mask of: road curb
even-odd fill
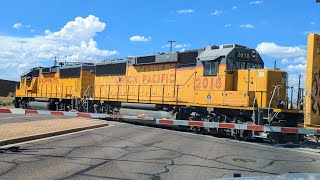
[[[62,130],[63,131],[58,131],[49,133],[33,135],[29,136],[21,137],[10,139],[8,139],[0,141],[0,147],[3,146],[18,143],[30,141],[44,138],[56,136],[60,135],[67,134],[75,132],[77,132],[85,130],[97,128],[101,127],[108,126],[108,124],[101,124],[97,125],[91,126],[77,128]]]

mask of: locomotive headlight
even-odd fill
[[[256,56],[256,51],[254,49],[252,52],[252,57],[255,58]]]

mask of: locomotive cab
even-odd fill
[[[267,109],[287,109],[288,100],[287,95],[287,72],[282,70],[264,69],[264,63],[259,54],[256,50],[243,46],[235,44],[229,44],[218,46],[209,46],[198,56],[197,69],[198,72],[195,84],[196,90],[196,102],[210,106],[218,106],[226,108],[233,108],[250,109],[254,108]]]
[[[17,88],[16,94],[19,95],[25,91],[26,89],[26,91],[31,93],[36,91],[37,82],[37,78],[38,79],[41,67],[37,67],[37,68],[30,69],[30,70],[21,75],[20,80],[20,84]]]

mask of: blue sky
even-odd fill
[[[298,74],[303,74],[305,66],[305,54],[307,34],[311,32],[320,32],[320,3],[316,3],[315,0],[297,0],[293,1],[285,0],[206,0],[200,1],[178,0],[145,1],[139,0],[134,1],[114,0],[69,0],[39,1],[31,0],[27,1],[5,0],[0,2],[0,70],[4,72],[0,78],[17,80],[20,74],[27,69],[36,65],[46,65],[50,64],[55,55],[60,59],[97,61],[109,58],[113,58],[147,54],[168,51],[167,40],[177,40],[174,50],[201,48],[209,44],[217,44],[236,43],[255,48],[261,53],[267,67],[272,68],[274,59],[277,59],[280,68],[288,70],[294,81]]]

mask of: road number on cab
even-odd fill
[[[240,58],[244,58],[249,59],[250,57],[250,53],[246,52],[237,52],[237,57]]]

